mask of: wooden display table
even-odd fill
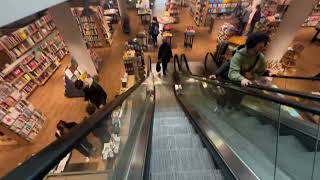
[[[143,24],[147,24],[151,21],[151,17],[152,11],[151,9],[138,9],[138,15],[140,16],[142,23]]]
[[[245,36],[232,36],[228,41],[229,45],[234,46],[239,46],[245,44],[246,42],[247,37]]]

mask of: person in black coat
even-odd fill
[[[172,52],[171,45],[167,42],[167,38],[166,40],[164,37],[163,42],[159,49],[158,54],[158,61],[160,61],[162,63],[163,75],[166,76],[167,64],[171,61],[169,60],[173,57]]]
[[[60,138],[63,137],[68,134],[71,130],[73,128],[78,125],[77,124],[76,122],[69,122],[69,123],[62,120],[60,120],[57,125],[57,129],[55,134],[56,138]],[[83,155],[88,158],[94,154],[95,150],[95,149],[91,143],[86,139],[88,138],[83,138],[78,145],[75,146],[75,150],[76,149]]]
[[[98,108],[100,108],[106,105],[107,94],[101,86],[97,83],[93,81],[91,85],[85,85],[83,81],[79,80],[78,79],[75,83],[75,87],[78,89],[82,89],[84,92],[85,96],[85,101],[89,101],[88,100]]]
[[[157,17],[153,17],[153,19],[149,29],[149,33],[152,39],[154,47],[158,46],[157,45],[157,39],[160,32],[159,29],[159,24],[157,20]]]

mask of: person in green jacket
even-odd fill
[[[247,38],[246,42],[245,47],[238,50],[236,52],[232,58],[231,61],[228,75],[229,79],[233,81],[240,81],[242,86],[246,86],[252,84],[252,82],[260,79],[266,71],[267,65],[263,54],[262,53],[269,40],[269,37],[267,33],[261,33],[257,32],[252,34]]]

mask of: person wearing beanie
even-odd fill
[[[231,81],[240,81],[242,86],[246,86],[252,84],[252,81],[257,80],[266,72],[267,65],[264,56],[262,52],[266,46],[269,40],[269,35],[266,33],[262,33],[256,32],[248,36],[246,43],[244,47],[236,51],[234,55],[231,60],[228,76]]]

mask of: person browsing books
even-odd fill
[[[88,101],[93,104],[98,108],[102,108],[105,104],[106,106],[107,94],[104,90],[99,84],[94,81],[90,84],[82,82],[84,81],[78,80],[75,83],[75,87],[80,90],[83,90],[85,99],[85,101]]]

